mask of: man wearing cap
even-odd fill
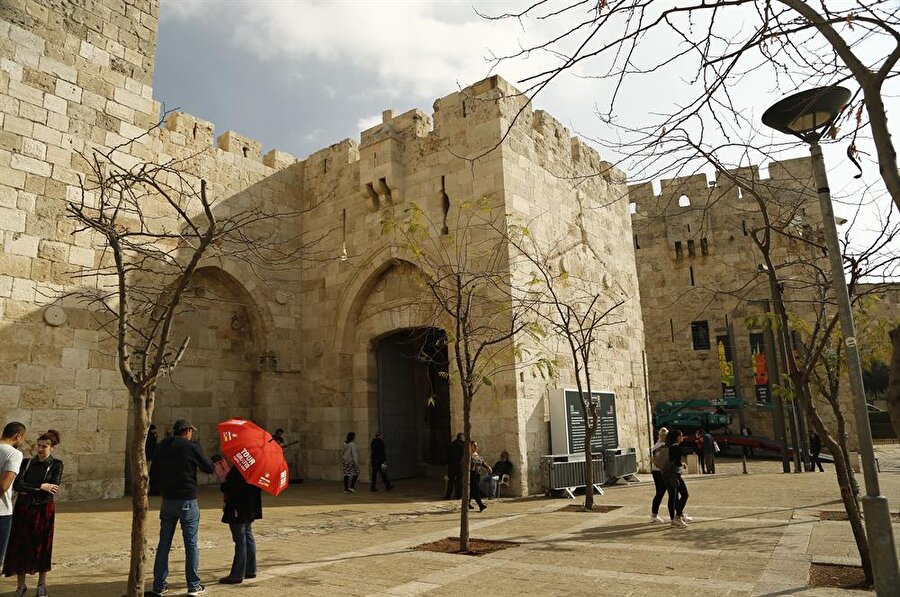
[[[152,596],[167,594],[168,558],[177,523],[181,525],[185,550],[185,571],[188,588],[187,595],[196,596],[205,593],[205,587],[200,583],[198,536],[200,514],[197,499],[197,468],[208,474],[213,473],[214,467],[204,454],[199,444],[192,442],[195,427],[186,419],[178,419],[173,426],[173,436],[165,438],[158,444],[153,462],[153,470],[158,480],[162,501],[160,512],[160,534],[153,572],[154,576]]]

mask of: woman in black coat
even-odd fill
[[[52,551],[55,521],[55,506],[54,497],[59,490],[63,469],[63,462],[52,455],[54,449],[60,442],[59,432],[50,429],[37,439],[37,456],[23,460],[19,474],[15,478],[13,489],[18,495],[13,513],[11,533],[2,572],[7,577],[17,575],[16,597],[22,597],[27,591],[26,574],[39,574],[36,596],[43,597],[47,596],[46,575],[51,568]]]
[[[246,482],[236,467],[232,467],[221,485],[221,490],[224,495],[224,510],[222,522],[229,524],[235,546],[235,552],[230,574],[218,581],[223,584],[239,584],[246,578],[254,578],[256,574],[256,550],[255,539],[252,532],[252,525],[254,521],[262,518],[262,504],[260,488]]]

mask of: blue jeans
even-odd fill
[[[230,528],[235,547],[235,551],[231,570],[229,577],[236,579],[242,579],[248,576],[256,576],[256,549],[255,540],[252,530],[252,522],[245,523],[230,523]]]
[[[185,575],[189,590],[196,589],[201,585],[198,570],[199,560],[198,536],[200,513],[196,499],[187,500],[163,499],[160,511],[160,535],[155,560],[153,589],[160,590],[167,588],[168,564],[168,558],[177,525],[180,521],[185,549]]]
[[[5,555],[11,530],[12,522],[12,515],[7,515],[3,516],[0,516],[0,565],[2,565]]]

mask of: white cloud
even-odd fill
[[[357,128],[359,131],[363,131],[382,123],[382,115],[381,113],[363,117],[358,119],[357,124]]]
[[[214,13],[217,19],[227,19],[231,27],[231,42],[243,46],[262,59],[285,58],[305,63],[316,61],[334,67],[352,67],[375,76],[379,82],[378,93],[390,98],[408,98],[412,100],[433,100],[490,75],[490,65],[485,59],[492,50],[516,47],[516,36],[522,32],[508,22],[492,22],[479,17],[468,3],[380,2],[222,2],[193,0],[179,3],[170,0],[163,5],[172,17],[183,19],[200,17],[202,12]],[[534,68],[539,61],[532,59],[529,67]]]

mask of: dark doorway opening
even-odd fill
[[[390,476],[395,479],[409,478],[423,475],[427,465],[446,465],[447,449],[450,439],[450,418],[447,339],[444,332],[435,328],[418,328],[391,333],[379,339],[376,347],[378,370],[378,423],[385,439]]]

